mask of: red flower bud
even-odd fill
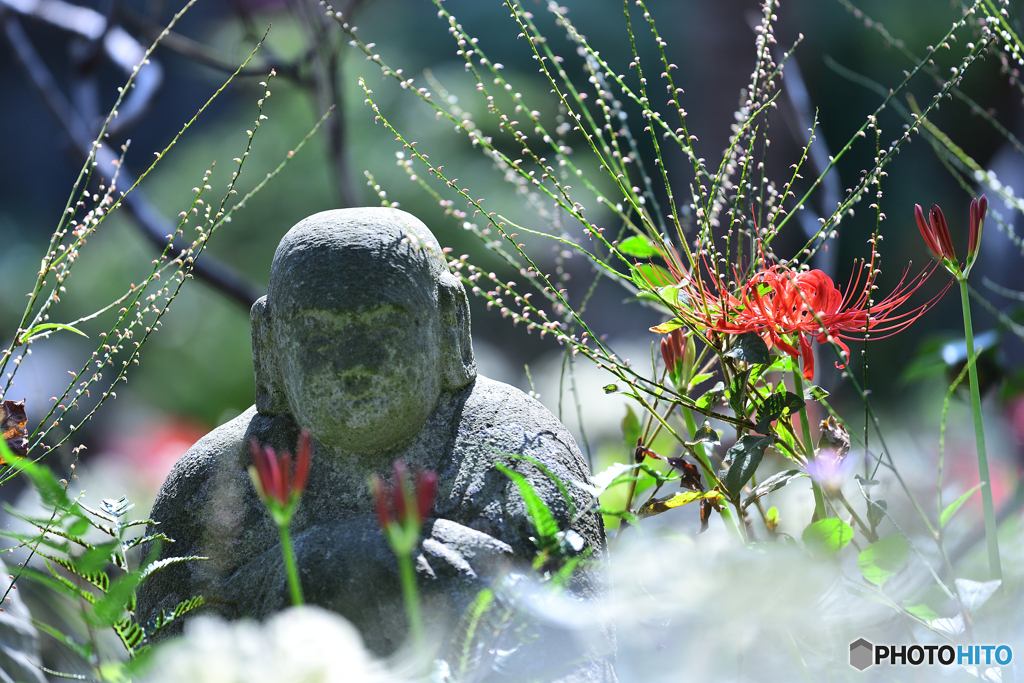
[[[310,436],[304,429],[299,439],[298,452],[293,467],[292,454],[287,451],[277,452],[270,446],[260,447],[256,440],[252,439],[249,444],[251,457],[257,473],[258,493],[264,502],[273,502],[283,507],[288,506],[300,496],[304,490],[307,482],[311,456]]]
[[[981,197],[972,200],[970,208],[969,259],[976,254],[980,245],[980,241],[988,204],[986,196],[982,195]]]
[[[940,207],[933,205],[929,213],[930,222],[932,230],[941,246],[942,254],[952,262],[955,263],[956,259],[955,253],[945,219]]]

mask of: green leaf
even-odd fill
[[[197,595],[182,601],[177,604],[170,614],[162,608],[156,620],[152,623],[149,633],[150,636],[176,619],[196,609],[205,604],[206,600],[203,596]]]
[[[675,284],[676,280],[666,268],[652,264],[644,264],[631,266],[632,279],[635,285],[642,291],[656,289],[665,286]]]
[[[725,356],[730,357],[753,364],[764,365],[771,363],[771,358],[769,354],[769,350],[767,346],[760,336],[753,332],[748,332],[736,336],[735,341],[732,348],[724,354]]]
[[[63,510],[70,510],[73,504],[68,497],[64,487],[56,478],[48,468],[29,459],[17,456],[12,452],[4,439],[0,438],[0,458],[15,469],[27,475],[37,490],[44,503],[51,507],[58,507]]]
[[[922,604],[906,605],[905,608],[911,614],[927,622],[940,618],[940,615],[928,605],[921,603]]]
[[[887,510],[887,502],[883,499],[879,499],[877,500],[871,499],[868,505],[868,512],[869,524],[874,528],[878,526],[885,517],[885,513]]]
[[[113,624],[113,629],[120,639],[130,656],[134,654],[135,649],[142,643],[146,635],[141,626],[129,617],[125,617]]]
[[[724,392],[724,383],[718,382],[701,396],[696,402],[696,409],[703,411],[708,411],[713,410],[720,400]]]
[[[617,247],[619,252],[626,255],[642,258],[649,258],[653,256],[659,256],[660,252],[656,246],[649,240],[645,237],[636,235],[623,240]]]
[[[757,485],[749,496],[743,502],[742,507],[745,508],[761,497],[782,488],[795,479],[800,477],[807,476],[803,470],[792,469],[777,473]]]
[[[168,567],[186,562],[195,561],[204,561],[210,558],[203,556],[184,556],[182,557],[173,557],[155,561],[149,564],[140,572],[139,579],[140,584],[147,580],[151,575]]]
[[[665,512],[671,509],[685,505],[698,500],[707,499],[719,499],[723,497],[719,491],[685,491],[666,498],[653,500],[647,503],[640,509],[638,513],[641,518],[648,517]]]
[[[950,504],[940,513],[939,522],[940,529],[944,529],[947,523],[959,509],[983,484],[979,483],[963,494]]]
[[[715,374],[713,373],[703,373],[694,376],[689,383],[692,386],[696,386],[709,379]]]
[[[853,539],[854,531],[847,523],[835,518],[830,518],[814,522],[804,529],[802,540],[806,549],[815,557],[821,559],[826,559],[833,556]]]
[[[631,457],[642,434],[641,425],[632,407],[627,405],[627,412],[621,423],[624,441]]]
[[[910,549],[908,542],[902,535],[897,534],[879,540],[866,547],[858,556],[858,569],[864,578],[871,583],[880,586],[887,580],[903,569],[909,559]]]
[[[739,495],[743,488],[753,475],[761,461],[765,449],[774,442],[774,438],[769,436],[745,435],[727,451],[726,458],[731,464],[721,479],[728,493],[734,498]]]
[[[812,400],[819,401],[831,395],[828,391],[817,385],[810,385],[804,389],[803,396],[804,400]]]
[[[88,574],[99,571],[105,568],[107,564],[113,562],[112,557],[119,547],[120,543],[116,539],[109,542],[101,544],[90,549],[74,560],[77,569],[83,574]]]
[[[683,321],[678,318],[674,318],[656,326],[649,328],[652,332],[660,334],[666,334],[676,329],[682,328],[684,325]]]
[[[800,410],[805,406],[805,401],[793,392],[775,392],[768,396],[757,411],[758,421],[754,431],[762,434],[767,433],[771,422],[787,417],[791,414]]]
[[[748,367],[748,369],[738,373],[734,376],[730,384],[728,395],[729,404],[737,416],[742,418],[746,415],[745,406],[747,383],[751,371]]]
[[[84,337],[88,338],[88,335],[71,325],[56,323],[43,323],[32,328],[24,333],[21,341],[24,343],[29,340],[48,330],[62,329],[67,330]]]
[[[134,572],[125,575],[113,581],[103,597],[96,601],[94,605],[95,613],[98,622],[105,626],[113,626],[124,617],[125,606],[134,600],[134,593],[140,581],[141,572]]]
[[[495,467],[504,474],[515,484],[524,500],[527,512],[538,536],[537,545],[541,548],[546,548],[557,543],[558,525],[546,503],[539,497],[525,476],[499,463],[495,463]]]
[[[697,431],[693,436],[693,442],[703,442],[715,445],[720,444],[721,438],[719,434],[709,426],[707,420]]]

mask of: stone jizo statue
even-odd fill
[[[461,281],[449,271],[438,241],[418,219],[397,209],[374,208],[325,211],[301,221],[284,236],[274,256],[267,295],[254,304],[251,315],[256,405],[198,441],[176,465],[162,487],[151,516],[175,542],[162,548],[163,557],[201,555],[211,559],[177,566],[154,575],[139,595],[138,616],[145,622],[193,595],[206,596],[209,610],[229,617],[264,617],[290,604],[277,531],[255,493],[247,473],[250,441],[293,451],[301,428],[311,432],[313,457],[307,487],[291,527],[305,600],[339,612],[357,626],[371,650],[386,655],[402,644],[406,630],[395,561],[377,525],[368,479],[373,472],[388,477],[394,459],[439,473],[433,516],[426,522],[417,569],[428,629],[436,635],[452,628],[475,595],[497,577],[525,569],[535,555],[534,532],[517,486],[493,466],[497,461],[527,476],[565,530],[571,525],[596,560],[604,556],[604,534],[600,514],[586,511],[593,501],[578,487],[568,485],[577,514],[574,520],[556,485],[533,464],[504,454],[532,456],[564,481],[588,479],[587,467],[570,434],[545,407],[515,388],[477,375],[471,342],[469,304]],[[600,593],[593,573],[582,572],[570,587],[580,597]]]

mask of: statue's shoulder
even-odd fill
[[[578,447],[571,434],[545,406],[516,387],[478,375],[471,387],[462,410],[460,432],[465,435],[476,435],[489,449],[499,448],[511,453],[524,454],[529,451],[541,451],[570,466],[570,470],[577,470],[584,462]],[[572,473],[586,476],[581,470]],[[467,441],[465,436],[460,441]]]
[[[177,461],[161,488],[160,497],[174,497],[183,493],[180,488],[209,477],[214,471],[238,464],[246,451],[246,436],[251,424],[258,416],[254,405],[236,417],[215,428],[200,439]]]
[[[514,471],[545,502],[561,528],[573,527],[593,549],[602,549],[604,543],[603,528],[600,516],[592,512],[579,515],[593,504],[590,495],[571,482],[589,482],[589,471],[585,460],[570,433],[546,407],[517,388],[478,375],[465,395],[461,405],[451,469],[441,473],[441,480],[446,483],[446,499],[438,504],[440,515],[507,542],[521,557],[531,557],[536,550],[530,537],[537,535],[518,484],[501,469]]]

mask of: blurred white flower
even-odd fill
[[[341,616],[316,607],[307,606],[283,610],[264,623],[248,621],[229,622],[213,617],[198,617],[187,623],[185,635],[158,647],[142,680],[146,683],[317,683],[396,683],[402,679],[388,671],[383,664],[367,651],[357,630]]]

